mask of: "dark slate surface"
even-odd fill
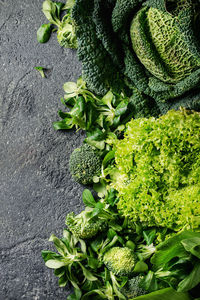
[[[81,198],[82,187],[72,181],[68,168],[69,153],[80,144],[84,137],[83,133],[67,132],[55,132],[52,128],[52,121],[58,120],[56,111],[62,106],[59,100],[63,93],[62,86],[64,82],[76,80],[81,73],[81,67],[76,56],[76,52],[68,49],[61,49],[57,42],[55,33],[47,44],[38,44],[36,38],[36,32],[39,26],[47,21],[41,11],[43,0],[0,0],[0,110],[1,126],[0,153],[0,227],[0,275],[1,281],[0,300],[17,299],[44,299],[53,300],[66,299],[67,289],[58,288],[57,279],[53,276],[53,271],[45,267],[40,254],[41,249],[52,249],[48,239],[51,233],[61,236],[66,214],[73,209],[77,213],[82,209]],[[42,66],[49,69],[47,78],[43,80],[33,66]]]

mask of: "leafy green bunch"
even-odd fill
[[[124,139],[116,140],[116,149],[115,156],[116,168],[111,171],[112,185],[118,192],[119,201],[117,205],[119,210],[126,216],[130,218],[134,221],[139,221],[145,226],[153,226],[170,228],[176,231],[182,230],[185,228],[200,229],[200,142],[199,138],[200,134],[200,115],[198,112],[182,110],[178,111],[171,110],[165,115],[159,118],[141,118],[136,120],[132,120],[128,123]]]
[[[37,36],[38,42],[42,43],[46,43],[49,39],[52,31],[52,25],[56,26],[57,28],[57,38],[60,45],[67,48],[77,48],[77,40],[75,32],[75,26],[73,21],[71,17],[71,10],[74,5],[75,1],[76,0],[67,0],[66,4],[65,4],[61,2],[54,2],[50,0],[45,0],[43,3],[42,11],[50,23],[41,25],[37,32]],[[62,11],[66,11],[65,12],[64,16],[62,16]]]
[[[199,88],[200,76],[200,58],[199,17],[200,5],[199,1],[183,0],[174,1],[166,0],[116,0],[77,0],[72,10],[72,17],[75,23],[78,42],[78,55],[83,67],[83,77],[89,89],[99,95],[105,95],[110,88],[116,89],[121,81],[132,90],[132,98],[137,98],[139,93],[141,99],[147,99],[158,113],[164,114],[170,109],[175,109],[181,106],[196,110],[200,110],[200,92]],[[141,116],[146,116],[146,111],[142,109],[141,104]]]
[[[113,190],[109,191],[104,199],[102,198],[96,201],[89,190],[84,190],[83,195],[83,201],[86,207],[80,214],[69,213],[66,218],[66,224],[69,229],[64,229],[62,238],[57,238],[53,233],[48,241],[53,242],[58,252],[46,250],[42,251],[42,256],[47,267],[55,270],[55,274],[58,278],[59,287],[64,287],[69,284],[74,287],[74,292],[68,296],[67,300],[92,299],[106,299],[113,300],[140,299],[155,300],[160,298],[178,300],[183,299],[185,300],[194,299],[193,296],[199,296],[198,285],[200,281],[199,276],[199,266],[200,256],[199,252],[200,238],[200,234],[189,231],[185,231],[178,235],[175,235],[160,243],[158,239],[159,233],[166,239],[166,234],[172,234],[169,230],[166,233],[166,229],[150,228],[146,230],[140,225],[129,220],[119,215],[116,206],[116,199],[112,196]],[[192,295],[187,293],[192,289]],[[104,223],[104,231],[101,230]]]
[[[135,237],[136,241],[145,242],[135,232],[135,228],[130,226],[127,221],[120,217],[116,212],[114,201],[109,204],[101,199],[97,203],[88,189],[83,192],[83,201],[86,206],[85,210],[77,215],[69,213],[66,218],[66,224],[68,228],[63,230],[63,236],[60,240],[55,235],[51,235],[49,241],[53,242],[58,252],[46,251],[42,251],[42,256],[47,267],[55,269],[55,274],[59,279],[59,286],[63,287],[70,283],[74,288],[74,293],[66,299],[89,299],[93,296],[97,299],[126,299],[120,288],[126,284],[129,280],[128,276],[130,272],[130,266],[127,264],[132,260],[131,270],[133,271],[137,261],[136,256],[132,249],[135,249],[135,243],[129,239]],[[113,249],[117,249],[119,254],[123,256],[127,254],[127,263],[125,256],[123,261],[119,260],[117,262],[115,257],[106,253]],[[136,274],[144,273],[148,268],[144,270],[137,267]],[[115,264],[114,268],[106,267],[109,259],[110,264]],[[118,275],[123,271],[123,276]],[[102,232],[102,225],[105,227]],[[107,198],[111,198],[108,194]]]

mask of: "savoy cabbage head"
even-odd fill
[[[142,118],[133,120],[128,123],[124,139],[116,141],[116,153],[115,155],[116,167],[112,175],[112,185],[118,192],[119,197],[118,208],[123,214],[133,220],[142,222],[144,226],[151,226],[166,227],[177,231],[184,228],[191,229],[200,228],[200,121],[200,113],[196,112],[189,112],[185,110],[177,111],[171,110],[165,115],[157,119],[153,118]]]
[[[145,117],[147,109],[144,104],[141,109],[141,102],[150,103],[162,115],[172,108],[177,109],[181,106],[196,110],[200,110],[200,46],[199,23],[200,2],[196,0],[120,0],[76,0],[72,13],[72,17],[75,23],[78,42],[78,55],[83,67],[83,76],[87,83],[88,88],[100,95],[104,94],[111,88],[115,90],[123,88],[124,85],[128,86],[135,100],[136,116],[138,111]]]

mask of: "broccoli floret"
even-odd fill
[[[136,257],[134,253],[130,248],[126,247],[114,247],[112,248],[106,252],[103,258],[104,263],[108,269],[114,273],[115,275],[122,276],[130,275],[131,271],[132,272],[136,262]]]
[[[87,144],[83,144],[80,148],[75,149],[72,153],[70,157],[69,165],[71,174],[74,179],[75,180],[80,183],[86,185],[86,184],[90,184],[93,182],[93,178],[94,176],[98,176],[100,173],[102,160],[98,152],[91,147],[91,146]]]
[[[70,231],[74,234],[75,237],[82,239],[88,239],[94,237],[99,232],[103,231],[106,227],[106,222],[102,220],[93,218],[94,219],[90,219],[88,215],[89,211],[82,211],[80,214],[76,215],[72,212],[67,215],[65,223]]]
[[[127,282],[120,290],[121,293],[128,298],[128,299],[137,297],[143,295],[147,294],[148,292],[142,288],[140,287],[143,276],[137,276],[127,281]]]

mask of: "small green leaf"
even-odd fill
[[[134,251],[136,247],[136,245],[133,241],[129,240],[126,242],[126,247],[127,247]]]
[[[88,266],[93,269],[97,269],[99,265],[99,260],[93,257],[88,257]]]
[[[110,109],[112,109],[112,105],[111,105],[113,97],[113,93],[110,91],[108,91],[106,95],[101,99],[102,103],[106,104]]]
[[[147,230],[143,231],[144,240],[146,241],[147,245],[148,245],[152,244],[154,240],[156,237],[156,230],[154,229],[149,229],[151,230]]]
[[[200,234],[199,232],[199,237],[196,237],[188,239],[182,240],[181,242],[185,249],[185,250],[189,252],[195,256],[200,259]]]
[[[56,259],[52,259],[48,260],[45,264],[48,268],[56,269],[58,269],[66,265],[67,264],[63,261]]]
[[[115,231],[111,228],[109,228],[107,235],[108,239],[111,240],[115,237],[114,236],[118,235],[117,234],[116,231]]]
[[[141,287],[145,288],[143,289],[150,291],[148,292],[152,292],[155,291],[159,289],[157,280],[155,275],[154,272],[150,271],[149,270],[148,274],[147,274],[142,282]]]
[[[90,245],[93,251],[97,253],[100,248],[102,247],[103,243],[103,238],[101,237],[100,237],[96,238],[96,239],[92,241]]]
[[[129,100],[124,100],[123,102],[122,100],[116,108],[115,111],[115,115],[116,117],[120,116],[126,112],[127,111],[128,101]]]
[[[65,244],[58,238],[53,234],[52,234],[49,239],[49,241],[54,243],[55,246],[59,253],[63,256],[68,253],[68,250]]]
[[[92,207],[95,207],[96,203],[96,201],[95,201],[93,196],[91,192],[89,191],[91,190],[85,189],[83,192],[82,196],[83,202],[86,206],[94,208]]]
[[[84,275],[87,280],[92,281],[96,281],[97,279],[97,277],[93,276],[93,274],[88,270],[80,263],[79,264],[81,267]]]
[[[90,299],[94,299],[96,298],[92,296],[91,298],[91,295],[95,294],[99,295],[102,299],[114,299],[112,298],[107,298],[107,296],[99,289],[95,289],[91,291],[90,291],[84,295],[83,294],[82,300],[88,300],[90,297]]]
[[[66,3],[62,9],[64,10],[68,9],[72,9],[75,3],[75,0],[67,0]]]
[[[148,270],[148,266],[145,262],[141,261],[138,261],[135,266],[133,272],[137,273],[141,273],[149,271]]]
[[[62,267],[58,269],[55,269],[54,273],[55,275],[56,276],[60,278],[61,277],[65,274],[65,269],[66,268]]]
[[[72,129],[74,125],[71,123],[71,119],[65,118],[67,119],[65,119],[61,121],[53,122],[53,128],[56,130],[65,130]]]
[[[42,78],[45,78],[44,69],[45,68],[38,66],[40,67],[34,67],[35,70],[39,71],[39,73],[40,73]]]
[[[74,293],[68,296],[67,299],[68,300],[80,300],[82,295],[82,293],[80,289],[78,288],[79,289],[75,288],[74,291]]]
[[[81,249],[84,254],[86,254],[87,250],[86,244],[84,240],[80,239],[79,240],[79,244],[80,242]]]
[[[77,85],[75,82],[66,82],[63,86],[64,91],[68,94],[72,94],[76,95],[78,90]]]
[[[69,119],[70,121],[71,117],[70,113],[66,112],[62,112],[60,109],[58,112],[58,115],[63,119]]]
[[[48,41],[50,38],[52,30],[51,25],[50,23],[46,24],[42,24],[38,30],[37,31],[37,39],[39,43],[44,43],[48,42]]]
[[[103,133],[101,129],[97,128],[92,130],[88,132],[87,133],[87,137],[91,140],[97,141],[101,141],[104,140],[105,136],[105,135],[104,131]]]
[[[97,148],[97,149],[102,150],[105,148],[105,142],[104,140],[100,141],[97,141],[90,138],[86,138],[84,141],[90,145]]]
[[[60,19],[61,10],[63,9],[64,5],[64,3],[58,2],[54,2],[54,3],[56,7],[56,14],[59,19]]]
[[[42,250],[44,251],[41,251],[42,257],[45,262],[46,262],[51,259],[57,258],[61,258],[62,256],[54,252],[46,250]]]
[[[113,150],[109,152],[105,155],[105,156],[102,163],[103,167],[105,168],[112,159],[114,159],[115,155],[115,151]]]
[[[69,280],[65,277],[67,276],[62,276],[61,278],[60,276],[58,283],[60,288],[61,287],[65,287],[67,285],[68,281]]]
[[[180,292],[185,292],[190,290],[196,286],[196,285],[200,283],[200,262],[197,262],[194,267],[191,273],[186,277],[178,284],[178,288],[177,291]]]

